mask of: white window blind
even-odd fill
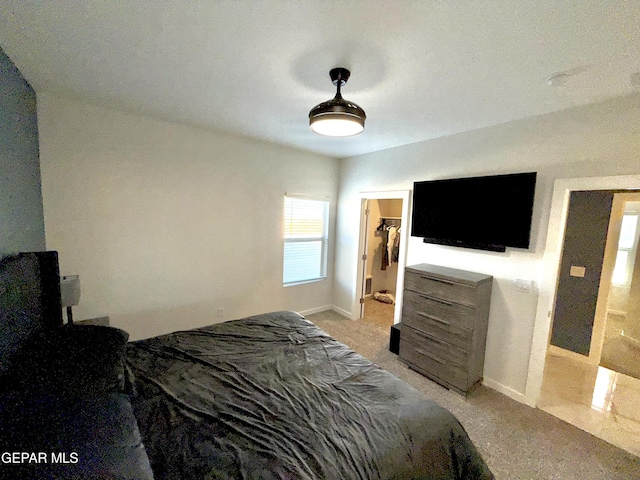
[[[284,252],[283,281],[284,285],[290,285],[318,280],[326,278],[327,270],[329,200],[288,194],[285,198],[284,211]]]

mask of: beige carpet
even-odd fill
[[[414,386],[427,397],[436,401],[451,411],[461,422],[498,480],[524,479],[528,480],[569,479],[592,480],[619,480],[640,479],[640,458],[618,448],[540,410],[532,408],[511,399],[491,389],[481,386],[467,399],[432,382],[423,376],[407,368],[398,358],[388,350],[389,327],[380,321],[366,319],[353,321],[327,310],[307,317],[332,336],[368,358],[381,367]]]

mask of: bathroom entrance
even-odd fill
[[[611,256],[613,268],[610,277],[610,284],[606,301],[606,318],[604,328],[603,342],[599,366],[640,379],[640,257],[637,253],[640,236],[640,193],[615,193],[611,217],[612,226],[610,235],[607,241],[605,256]]]

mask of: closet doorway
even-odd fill
[[[406,253],[406,237],[407,233],[406,220],[408,212],[408,192],[368,192],[362,196],[360,259],[358,272],[359,312],[358,318],[363,318],[377,325],[388,327],[400,321],[401,313],[402,291]]]

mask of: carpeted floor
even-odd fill
[[[389,326],[374,319],[352,321],[332,311],[326,311],[307,316],[312,321],[339,341],[346,344],[378,365],[412,385],[427,397],[436,401],[451,411],[461,422],[498,480],[524,479],[529,480],[569,479],[592,480],[618,480],[640,479],[640,458],[620,449],[538,409],[531,408],[484,386],[478,387],[468,399],[451,392],[410,369],[388,350]]]

